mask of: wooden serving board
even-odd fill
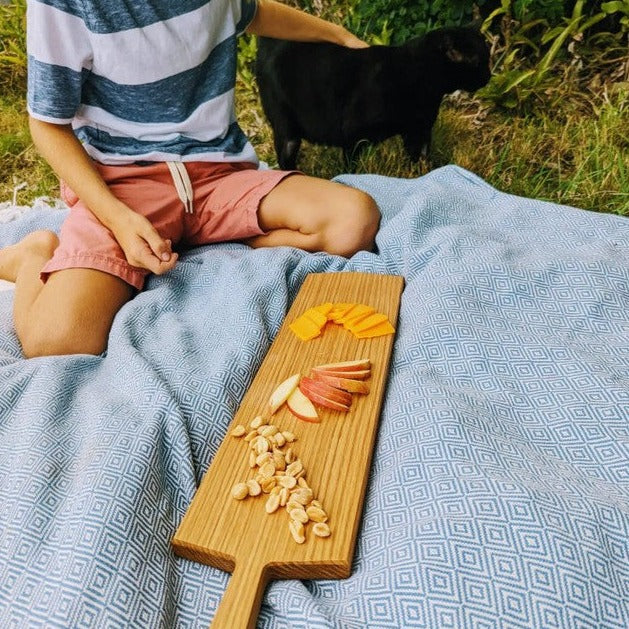
[[[368,304],[387,316],[396,327],[403,279],[398,276],[345,272],[333,272],[307,276],[252,384],[245,396],[220,447],[172,541],[175,552],[179,555],[233,573],[212,624],[213,629],[254,628],[265,587],[270,579],[345,578],[349,577],[394,338],[390,335],[360,340],[339,325],[328,323],[321,336],[304,343],[287,326],[308,308],[327,302],[352,302]],[[255,472],[249,466],[249,444],[229,434],[238,423],[248,427],[252,419],[265,412],[269,397],[278,384],[297,371],[307,376],[311,367],[317,364],[371,358],[370,394],[354,395],[350,411],[345,413],[318,408],[321,423],[308,423],[294,418],[284,404],[267,422],[294,433],[298,439],[291,446],[307,471],[307,482],[329,516],[330,537],[320,538],[312,534],[312,524],[306,525],[306,541],[302,545],[295,542],[288,529],[289,517],[284,507],[269,515],[265,509],[267,494],[236,501],[230,493],[236,483],[252,478]]]

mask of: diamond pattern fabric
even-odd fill
[[[360,252],[350,260],[289,249],[255,250],[236,244],[215,245],[187,252],[173,272],[155,279],[115,317],[107,355],[22,359],[11,321],[12,292],[0,292],[0,627],[208,627],[229,578],[226,573],[173,556],[171,538],[307,272],[359,271],[402,274],[406,281],[391,368],[351,577],[345,580],[275,581],[266,590],[258,626],[265,629],[310,628],[625,628],[629,620],[629,220],[503,194],[465,170],[450,165],[412,181],[371,175],[344,175],[339,180],[374,194],[384,215],[375,253]],[[33,211],[0,226],[0,246],[8,245],[36,227],[58,229],[63,212]]]

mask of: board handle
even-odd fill
[[[243,561],[236,565],[218,607],[211,625],[211,629],[255,629],[260,608],[265,589],[269,579],[267,565]]]

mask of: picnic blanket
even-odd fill
[[[227,573],[174,556],[169,542],[307,273],[355,271],[402,274],[406,280],[397,334],[352,573],[347,580],[275,581],[266,590],[259,622],[261,628],[623,627],[629,627],[629,220],[504,194],[462,168],[447,166],[413,180],[369,175],[343,175],[338,180],[372,193],[384,214],[375,253],[360,252],[350,259],[286,248],[253,250],[235,243],[202,247],[185,254],[172,272],[149,280],[147,289],[122,308],[114,322],[106,355],[23,359],[11,322],[12,291],[0,292],[0,627],[43,627],[208,627],[228,579]],[[0,247],[11,243],[35,228],[58,228],[66,212],[34,210],[0,226]]]

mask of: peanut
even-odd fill
[[[249,443],[248,465],[255,473],[254,477],[244,482],[237,483],[232,487],[231,494],[236,500],[243,500],[248,496],[258,496],[263,493],[268,496],[265,503],[265,511],[270,515],[283,506],[289,516],[289,530],[294,540],[301,545],[306,541],[305,525],[312,521],[313,534],[319,537],[328,537],[331,533],[327,520],[328,516],[320,502],[316,498],[306,479],[306,471],[301,460],[296,457],[290,444],[296,441],[296,437],[291,431],[281,431],[276,425],[267,423],[262,415],[258,415],[250,423],[250,432],[241,424],[236,425],[229,433],[235,437],[244,437],[244,441]]]
[[[331,532],[329,527],[327,523],[318,522],[313,525],[313,532],[316,536],[321,537],[326,537],[330,536]]]
[[[295,541],[299,544],[305,543],[305,530],[303,524],[294,520],[290,520],[289,525],[289,529],[292,536]]]
[[[278,494],[271,494],[267,500],[265,507],[266,512],[270,514],[276,511],[280,505],[280,498]]]
[[[235,499],[240,500],[246,498],[249,494],[249,489],[246,483],[241,482],[236,484],[232,489],[232,495]]]

